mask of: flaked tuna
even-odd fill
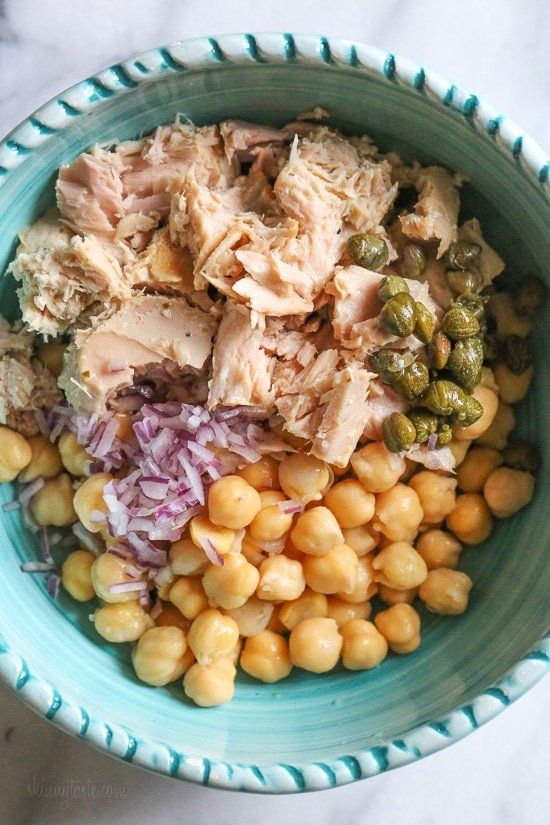
[[[400,218],[403,232],[408,238],[430,241],[439,241],[437,256],[441,257],[457,237],[457,225],[460,202],[456,178],[443,168],[434,166],[422,170],[418,175],[416,182],[416,187],[419,193],[419,197],[414,213],[406,214]]]

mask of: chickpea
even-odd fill
[[[373,555],[368,555],[359,559],[355,575],[355,582],[352,590],[348,592],[339,592],[338,595],[342,600],[352,603],[362,603],[373,597],[377,591],[377,586],[375,583],[375,571],[373,567]]]
[[[302,621],[291,631],[289,642],[290,657],[293,665],[315,673],[324,673],[335,667],[338,661],[343,642],[335,620],[328,618],[310,618]]]
[[[36,494],[32,500],[31,511],[35,520],[39,525],[63,527],[71,525],[77,521],[77,514],[73,505],[74,493],[70,477],[63,473],[53,479],[48,480]]]
[[[458,440],[453,438],[448,446],[452,453],[455,461],[455,467],[459,467],[465,459],[472,442],[468,440]]]
[[[279,484],[289,498],[301,500],[319,500],[322,496],[322,491],[328,486],[330,479],[329,467],[323,461],[313,456],[308,455],[302,452],[298,452],[283,459],[279,465]]]
[[[343,638],[342,653],[342,659],[344,667],[350,670],[361,670],[374,668],[386,657],[388,650],[388,644],[386,640],[373,623],[362,619],[355,619],[344,624],[340,630]]]
[[[374,522],[374,527],[392,541],[409,541],[415,537],[424,516],[420,500],[416,492],[412,487],[399,483],[392,488],[384,492],[379,493],[376,497],[376,508]]]
[[[174,605],[169,602],[163,601],[162,606],[162,610],[155,620],[155,624],[158,626],[174,626],[187,633],[190,625],[190,621],[184,617],[180,610]]]
[[[184,692],[194,703],[202,707],[212,707],[221,705],[231,701],[234,695],[235,668],[231,670],[223,659],[218,660],[206,665],[196,663],[192,665],[186,673],[183,682]]]
[[[498,340],[502,341],[511,336],[516,335],[520,337],[526,337],[531,333],[533,325],[532,319],[527,316],[521,316],[516,313],[514,309],[511,293],[502,291],[493,293],[490,298],[488,305],[488,314],[495,318],[497,327],[496,334]]]
[[[257,589],[258,599],[270,601],[288,601],[296,599],[303,593],[306,584],[302,564],[298,561],[292,560],[283,555],[277,555],[266,558],[259,567],[260,579]]]
[[[231,618],[214,609],[206,609],[193,622],[188,634],[189,645],[199,664],[206,665],[231,653],[239,638],[239,631],[237,623]]]
[[[462,546],[458,540],[452,534],[440,529],[430,529],[421,534],[418,539],[416,545],[417,552],[421,555],[425,562],[428,570],[436,569],[441,567],[456,568],[458,564]]]
[[[169,560],[172,571],[175,575],[200,575],[205,572],[209,563],[203,550],[197,547],[193,542],[190,537],[184,537],[171,544],[169,551]]]
[[[50,373],[53,377],[57,379],[61,373],[63,366],[63,357],[66,348],[64,344],[53,341],[45,343],[38,347],[36,354],[38,359],[42,364]]]
[[[259,494],[261,502],[261,509],[254,518],[249,528],[250,536],[256,541],[262,542],[279,540],[291,529],[293,518],[293,514],[284,512],[279,505],[285,500],[283,496],[274,491],[266,491]]]
[[[62,567],[62,584],[66,591],[77,601],[82,602],[91,600],[95,595],[95,591],[92,583],[91,574],[91,568],[95,558],[93,554],[87,550],[79,549],[69,554],[64,561]]]
[[[287,536],[283,552],[286,557],[303,563],[304,557],[305,559],[305,554],[296,548],[291,540],[290,536]]]
[[[324,503],[334,515],[342,528],[355,528],[370,521],[374,515],[375,501],[373,493],[366,491],[360,482],[355,479],[346,479],[336,484],[328,490],[324,497]]]
[[[405,461],[399,454],[390,452],[383,442],[374,442],[368,444],[352,455],[350,463],[358,479],[366,490],[373,493],[381,493],[387,491],[395,485],[406,469]]]
[[[229,554],[225,557],[223,566],[210,565],[202,578],[202,584],[210,605],[214,607],[221,607],[227,610],[241,607],[255,592],[260,579],[260,574],[257,569],[246,560],[241,554],[233,555]]]
[[[208,493],[208,509],[209,519],[213,524],[234,530],[240,530],[250,524],[261,508],[261,501],[258,491],[238,475],[228,475],[213,482]]]
[[[61,435],[58,442],[59,451],[63,467],[72,475],[78,477],[89,475],[89,466],[92,459],[83,446],[79,444],[75,434],[69,431],[65,431]]]
[[[36,435],[28,438],[27,440],[32,452],[32,457],[30,463],[19,472],[18,480],[23,483],[28,483],[39,477],[46,479],[50,479],[55,477],[62,471],[63,467],[57,446],[51,443],[49,439],[41,435]]]
[[[534,372],[534,366],[530,367],[519,375],[512,373],[504,362],[499,362],[494,366],[495,377],[498,383],[500,390],[500,396],[502,401],[508,404],[515,404],[522,400],[527,394]]]
[[[135,601],[123,603],[108,603],[99,608],[94,615],[94,623],[97,633],[109,642],[116,643],[132,642],[136,641],[149,629],[153,626],[153,621],[136,599]]]
[[[237,474],[258,491],[267,490],[276,490],[280,489],[278,476],[279,468],[279,462],[270,456],[264,456],[254,463],[246,465],[244,468],[237,470]]]
[[[280,620],[287,630],[292,630],[303,620],[309,618],[318,618],[327,616],[327,599],[324,594],[316,593],[307,588],[299,598],[292,601],[287,602],[280,607],[278,614]]]
[[[419,586],[425,579],[427,575],[427,567],[421,555],[408,542],[395,542],[382,549],[374,559],[372,565],[377,574],[376,580],[395,589],[409,589]]]
[[[323,556],[306,556],[303,565],[305,580],[310,588],[316,592],[327,594],[339,593],[340,597],[342,592],[353,593],[356,584],[359,561],[353,550],[343,543],[335,547]]]
[[[90,573],[92,582],[96,595],[105,602],[112,603],[117,603],[133,601],[139,599],[139,591],[133,590],[117,593],[110,590],[111,585],[130,583],[136,580],[126,572],[126,562],[113,554],[106,552],[97,557],[91,566]]]
[[[171,603],[175,605],[185,618],[193,621],[200,613],[208,608],[208,599],[200,579],[192,577],[181,577],[176,580],[169,590],[168,597]]]
[[[269,630],[264,630],[259,634],[246,640],[240,660],[240,664],[243,670],[254,678],[266,683],[274,683],[287,677],[292,669],[288,643],[284,637]]]
[[[479,438],[491,425],[497,412],[499,402],[497,393],[490,388],[479,385],[473,391],[472,396],[480,403],[483,408],[483,412],[480,418],[474,423],[466,427],[459,427],[454,430],[454,437],[459,440],[470,440]]]
[[[464,544],[471,545],[480,543],[486,540],[492,531],[493,525],[491,513],[483,496],[477,493],[465,493],[457,497],[455,509],[447,517],[446,522],[447,528],[453,532],[459,541]]]
[[[474,447],[469,453],[457,471],[457,479],[459,488],[465,492],[482,492],[485,483],[490,474],[503,463],[503,459],[500,453],[493,449],[485,447]]]
[[[473,585],[472,580],[465,573],[443,567],[430,571],[425,581],[420,587],[419,596],[429,610],[440,615],[459,615],[466,610],[468,603],[468,595]]]
[[[156,585],[156,590],[158,598],[165,602],[169,601],[169,592],[175,581],[173,574],[171,578],[161,583]]]
[[[135,671],[139,679],[153,686],[163,686],[177,679],[183,675],[188,660],[186,656],[187,648],[186,634],[174,625],[164,627],[154,627],[147,630],[141,636],[132,654],[132,659]]]
[[[420,618],[416,610],[410,604],[402,603],[393,606],[377,614],[374,624],[387,641],[391,650],[398,654],[406,654],[414,651],[419,645],[421,640],[420,633]]]
[[[513,407],[500,400],[495,418],[490,426],[477,440],[478,445],[491,448],[495,450],[502,450],[507,446],[509,433],[514,429],[516,421]]]
[[[343,534],[335,517],[327,507],[315,506],[301,514],[291,534],[291,539],[295,547],[302,552],[311,555],[321,556],[327,553],[336,545],[343,543]]]
[[[391,606],[404,603],[411,604],[418,595],[418,587],[400,590],[386,586],[388,585],[378,584],[378,595],[382,601]]]
[[[0,482],[8,482],[13,481],[21,470],[30,464],[33,455],[31,446],[25,438],[14,430],[4,426],[0,426]]]
[[[499,518],[507,518],[528,504],[533,499],[535,479],[530,473],[505,467],[500,467],[492,472],[484,486],[484,497],[493,515]]]
[[[100,532],[102,526],[105,522],[91,520],[91,514],[95,511],[106,513],[108,509],[103,496],[104,487],[114,478],[110,473],[97,473],[90,477],[79,487],[74,496],[74,508],[79,519],[84,526],[91,532],[96,533]]]
[[[341,627],[347,622],[356,619],[368,619],[372,611],[372,607],[369,601],[358,604],[354,604],[343,601],[337,596],[332,595],[327,597],[327,617],[335,620],[338,626]]]
[[[423,524],[439,524],[454,509],[456,498],[455,492],[457,484],[456,479],[431,470],[426,470],[416,474],[409,482],[410,488],[414,489],[418,496],[424,513]]]
[[[214,525],[204,514],[191,519],[189,529],[191,538],[193,542],[198,548],[203,549],[204,542],[209,540],[219,554],[224,555],[230,552],[235,541],[235,534],[234,530],[218,525]]]
[[[240,635],[244,637],[256,636],[264,630],[268,626],[274,611],[274,605],[268,602],[261,600],[253,595],[240,607],[233,609],[223,611],[237,623]]]
[[[358,557],[362,557],[372,552],[378,545],[379,539],[379,535],[371,523],[352,528],[345,528],[342,530],[345,544],[352,548]]]

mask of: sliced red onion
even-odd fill
[[[52,565],[55,563],[52,557],[50,552],[50,548],[47,531],[45,527],[41,526],[39,532],[40,548],[42,556],[45,562]]]
[[[132,578],[137,579],[141,577],[143,573],[143,570],[134,565],[127,563],[125,566],[125,570],[127,574],[131,576]]]
[[[50,436],[50,429],[46,417],[44,413],[41,409],[36,409],[34,413],[35,418],[40,434],[47,438],[51,437]]]
[[[96,556],[99,556],[104,550],[103,544],[97,535],[89,531],[79,522],[78,522],[71,527],[72,531],[82,545]]]
[[[61,579],[59,575],[55,573],[53,573],[48,577],[46,586],[48,594],[50,595],[52,599],[57,600],[58,598]]]
[[[137,581],[117,583],[110,585],[109,589],[110,593],[114,594],[118,594],[137,591],[142,591],[147,589],[147,582],[143,581]]]
[[[167,556],[166,552],[157,548],[147,539],[142,539],[135,533],[130,532],[128,535],[128,541],[135,551],[135,555],[138,561],[149,564],[156,567],[162,567],[166,565]]]
[[[97,509],[93,509],[90,513],[89,519],[91,523],[100,523],[106,520],[106,516],[105,512]]]
[[[151,609],[150,614],[151,619],[156,620],[161,614],[163,610],[162,603],[159,599]]]
[[[215,460],[215,455],[209,450],[205,447],[199,444],[190,441],[188,444],[188,448],[191,453],[195,455],[200,459],[207,464]]]
[[[5,503],[2,506],[2,510],[5,512],[9,512],[18,509],[20,509],[21,505],[19,500],[14,500],[13,501]]]
[[[275,555],[281,553],[284,549],[286,542],[286,537],[282,537],[281,539],[273,540],[274,541],[257,542],[258,546],[266,553],[269,555]]]
[[[21,564],[20,567],[21,571],[28,573],[35,573],[50,572],[54,569],[53,567],[53,563],[36,561],[31,561]]]
[[[155,578],[155,584],[159,587],[170,582],[173,578],[173,574],[172,570],[170,566],[166,566],[157,571]]]
[[[201,545],[208,559],[213,565],[220,566],[224,566],[224,559],[222,555],[218,552],[213,543],[209,538],[202,538],[201,541]]]
[[[20,505],[24,507],[30,504],[31,501],[36,494],[44,485],[44,479],[41,477],[38,478],[26,485],[20,493],[18,497]]]
[[[427,442],[427,446],[428,450],[432,451],[436,449],[437,445],[438,436],[436,433],[432,433],[429,437]]]
[[[152,602],[151,601],[150,595],[148,590],[144,590],[140,593],[139,600],[140,605],[147,611],[150,610]]]
[[[124,549],[116,545],[108,547],[106,552],[119,558],[123,560],[127,560],[130,556],[129,550]]]
[[[164,499],[168,492],[170,482],[169,478],[150,476],[140,478],[139,485],[147,497],[154,499]]]
[[[292,500],[277,502],[278,506],[284,514],[288,514],[301,513],[304,508],[303,504],[298,501],[290,499]]]

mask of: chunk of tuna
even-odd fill
[[[375,375],[363,369],[355,369],[347,368],[337,373],[334,377],[333,386],[320,397],[320,405],[323,410],[321,422],[313,439],[311,451],[313,455],[339,467],[346,467],[367,422],[370,412],[366,402],[370,382]]]
[[[369,388],[369,393],[366,405],[368,411],[365,422],[362,435],[363,439],[374,440],[378,441],[383,440],[383,433],[382,426],[385,419],[394,412],[406,412],[410,406],[404,397],[398,394],[387,385],[384,384],[377,378],[371,381]]]
[[[193,267],[193,260],[189,250],[173,243],[170,239],[169,227],[165,226],[155,232],[149,245],[139,255],[136,260],[123,269],[125,276],[132,285],[140,287],[146,287],[157,292],[181,295],[190,294],[194,290]]]
[[[428,167],[420,172],[416,181],[416,186],[419,193],[419,197],[414,213],[405,215],[400,218],[403,232],[409,238],[431,241],[439,241],[437,257],[441,257],[457,237],[457,223],[460,204],[456,179],[446,170],[440,167]]]

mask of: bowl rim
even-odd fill
[[[326,70],[346,70],[403,87],[463,116],[477,132],[495,143],[550,201],[550,165],[543,150],[519,126],[486,103],[435,72],[389,52],[351,40],[308,34],[272,33],[244,33],[187,39],[143,52],[111,66],[62,92],[17,125],[0,143],[0,187],[13,177],[34,151],[105,100],[126,94],[136,87],[176,73],[235,65],[298,63]],[[111,755],[154,772],[217,788],[263,793],[286,793],[319,790],[339,786],[413,762],[452,744],[487,722],[536,684],[550,670],[550,633],[544,637],[499,679],[469,703],[452,710],[442,719],[426,721],[397,739],[382,741],[376,746],[324,762],[260,765],[228,762],[178,752],[162,741],[141,739],[129,729],[97,717],[35,673],[30,673],[23,657],[0,635],[0,680],[29,707],[61,729]]]

